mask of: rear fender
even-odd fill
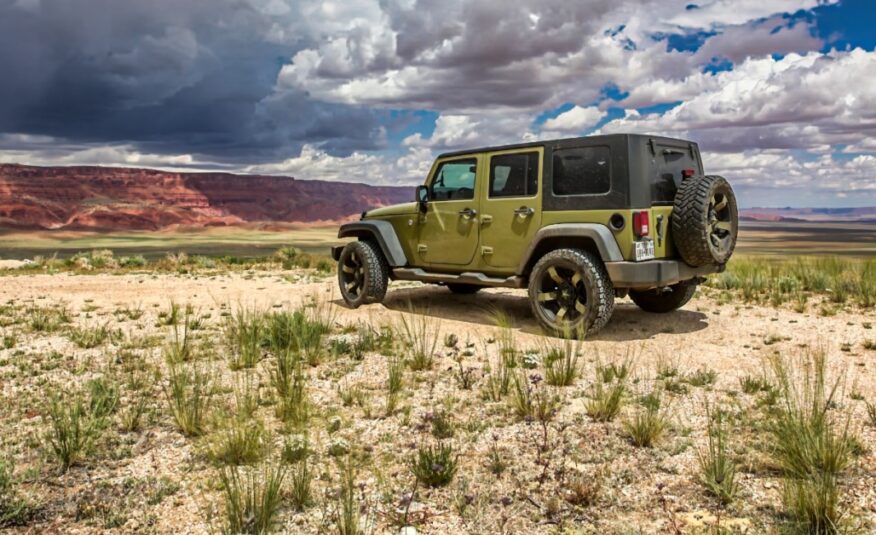
[[[517,274],[522,275],[537,261],[539,256],[545,251],[541,251],[539,246],[548,242],[561,244],[564,238],[569,238],[570,246],[583,239],[593,243],[603,262],[616,262],[624,260],[617,242],[609,228],[602,224],[594,223],[562,223],[545,226],[537,232],[521,259],[517,269]]]

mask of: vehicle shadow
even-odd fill
[[[437,318],[468,322],[495,327],[497,314],[504,314],[518,330],[531,334],[543,334],[537,323],[533,318],[525,290],[499,289],[479,292],[475,295],[456,295],[439,286],[422,286],[424,287],[391,289],[382,304],[392,310],[422,314]],[[683,309],[667,314],[656,314],[644,312],[632,303],[622,302],[617,304],[611,320],[600,332],[587,339],[609,341],[628,341],[649,339],[661,333],[689,333],[702,330],[708,326],[706,313]]]

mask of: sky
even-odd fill
[[[448,150],[544,139],[617,132],[651,133],[697,140],[708,172],[728,177],[744,206],[876,206],[876,3],[869,0],[479,0],[0,0],[0,161],[40,165],[113,165],[291,175],[301,179],[343,180],[385,185],[421,184],[435,155]]]

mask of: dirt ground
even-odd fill
[[[370,353],[360,363],[322,364],[311,373],[311,394],[317,406],[344,419],[339,435],[367,449],[374,461],[360,472],[364,508],[375,533],[398,533],[395,514],[413,485],[405,461],[425,438],[419,423],[438,406],[448,408],[458,428],[452,440],[461,457],[454,483],[441,489],[418,489],[409,522],[423,533],[694,533],[715,521],[732,532],[767,533],[781,520],[780,478],[753,445],[764,438],[745,426],[746,415],[756,411],[754,398],[740,393],[740,378],[763,373],[767,355],[778,352],[794,360],[817,348],[827,351],[833,372],[844,376],[842,406],[852,413],[852,426],[865,447],[844,481],[843,503],[855,533],[876,533],[876,429],[866,425],[865,399],[876,402],[876,351],[865,348],[865,340],[876,340],[875,311],[848,310],[822,317],[814,306],[805,313],[735,302],[721,304],[705,290],[683,309],[663,316],[642,312],[627,299],[621,299],[607,328],[580,345],[582,374],[574,386],[562,388],[563,403],[547,432],[553,454],[539,454],[540,424],[516,420],[503,403],[487,402],[480,395],[486,365],[496,355],[496,313],[510,317],[514,339],[519,349],[539,351],[552,342],[539,334],[523,290],[490,289],[473,296],[457,296],[440,287],[393,283],[385,302],[350,311],[341,305],[333,277],[317,277],[309,272],[254,272],[216,275],[104,274],[15,275],[0,277],[0,305],[67,305],[77,326],[109,322],[131,338],[149,333],[166,337],[168,328],[157,326],[158,314],[173,302],[192,307],[207,318],[204,334],[221,342],[222,311],[242,306],[271,311],[297,308],[314,298],[329,303],[338,326],[358,324],[397,326],[406,311],[427,315],[435,328],[458,337],[460,347],[472,347],[462,362],[476,370],[474,388],[460,389],[453,376],[459,351],[438,344],[442,355],[431,372],[407,372],[403,409],[396,416],[370,416],[339,402],[338,385],[361,384],[378,396],[386,373],[385,357]],[[119,351],[120,341],[89,349],[78,348],[63,333],[39,334],[11,324],[19,339],[13,348],[0,349],[0,444],[13,452],[23,493],[38,505],[30,524],[8,529],[22,533],[176,533],[209,533],[210,507],[220,502],[215,469],[204,459],[197,440],[184,438],[174,427],[157,384],[151,420],[140,433],[114,432],[115,446],[61,475],[47,458],[38,438],[46,427],[41,388],[54,382],[78,384]],[[714,383],[671,395],[671,429],[658,446],[637,449],[625,438],[622,421],[636,410],[631,400],[615,422],[596,423],[585,415],[586,392],[594,382],[597,363],[633,361],[636,393],[649,392],[661,367],[677,367],[681,375],[703,369],[716,371]],[[742,421],[730,439],[741,466],[739,498],[723,508],[698,485],[697,450],[705,443],[705,400],[732,408]],[[323,458],[316,472],[317,504],[303,513],[282,509],[280,533],[331,532],[330,490],[336,477],[331,459]],[[594,505],[573,504],[563,496],[570,476],[603,481]],[[124,513],[116,523],[83,512],[84,506],[106,500]],[[147,491],[165,480],[178,489],[162,501],[144,500]],[[486,468],[491,450],[498,447],[509,467],[498,477]],[[45,360],[48,353],[64,355],[62,366],[21,366],[21,359]],[[112,312],[125,307],[143,308],[143,318],[119,322]],[[258,369],[264,389],[269,389],[267,362]],[[323,450],[330,437],[323,429],[313,433]],[[144,351],[160,367],[160,347]],[[93,498],[103,488],[111,497]],[[274,439],[282,444],[281,429]]]

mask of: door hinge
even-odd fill
[[[481,254],[484,256],[492,255],[493,253],[493,248],[491,247],[483,246],[481,249]]]
[[[417,248],[418,253],[423,254],[425,254],[426,253],[428,248],[427,245],[423,244],[419,244],[418,243]]]

